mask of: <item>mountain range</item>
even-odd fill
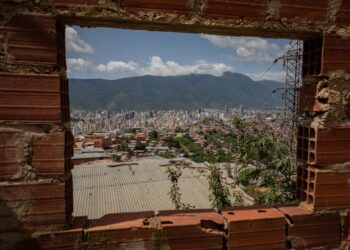
[[[207,74],[195,74],[179,76],[152,76],[148,75],[142,76],[125,78],[116,80],[94,79],[69,79],[70,97],[70,101],[72,108],[91,110],[108,109],[112,111],[127,110],[191,110],[201,108],[222,108],[226,106],[233,107],[241,105],[248,107],[270,108],[282,105],[282,101],[281,94],[272,94],[272,91],[282,86],[282,83],[268,80],[255,81],[243,74],[230,72],[226,72],[221,76],[215,76]]]

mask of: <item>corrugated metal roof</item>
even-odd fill
[[[74,202],[74,216],[87,216],[92,219],[97,218],[109,213],[128,212],[134,212],[138,211],[175,209],[168,195],[171,184],[165,172],[167,168],[159,166],[168,162],[168,160],[158,157],[148,157],[137,161],[139,165],[135,165],[112,167],[108,167],[112,162],[103,161],[80,165],[73,168]],[[208,179],[202,177],[197,169],[184,168],[179,183],[183,202],[193,205],[197,208],[210,208]]]
[[[97,158],[103,158],[108,156],[104,153],[98,153],[94,152],[90,153],[79,153],[75,152],[73,157],[71,158],[74,159],[80,159]]]

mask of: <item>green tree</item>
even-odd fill
[[[177,149],[181,148],[180,144],[178,140],[174,139],[174,137],[171,137],[167,139],[166,142],[168,146],[168,147],[173,148],[179,148]]]
[[[174,153],[168,152],[163,152],[165,153],[161,152],[156,154],[162,157],[167,159],[171,159],[176,158],[176,155]]]
[[[149,132],[148,136],[150,140],[157,140],[158,138],[158,132],[155,130],[153,130]]]
[[[147,146],[143,143],[139,142],[138,141],[135,147],[135,150],[145,151],[146,147]]]
[[[166,173],[168,174],[168,178],[171,182],[171,188],[168,194],[175,207],[177,210],[182,209],[187,209],[194,208],[194,206],[182,202],[181,198],[182,194],[181,195],[180,189],[178,183],[179,179],[182,175],[182,171],[181,170],[176,168],[172,168],[168,167]]]
[[[218,169],[215,165],[210,165],[212,166],[209,166],[210,173],[209,180],[209,188],[210,192],[209,199],[213,208],[220,210],[223,208],[232,206],[229,198],[230,194],[228,188],[224,186],[223,185],[221,179],[220,173]]]
[[[118,155],[114,154],[113,156],[112,154],[112,160],[115,162],[117,162],[121,160],[121,157]]]
[[[244,199],[242,193],[239,191],[235,190],[232,194],[234,202],[233,203],[234,206],[244,206]]]
[[[255,126],[254,124],[250,124],[239,118],[235,118],[234,123],[236,131],[236,137],[235,148],[236,158],[240,166],[236,175],[236,183],[246,186],[250,193],[254,197],[257,204],[267,204],[271,205],[291,202],[295,199],[295,194],[292,181],[292,176],[295,172],[292,166],[293,160],[289,151],[289,147],[283,142],[278,140],[274,132],[262,124],[257,124],[260,126]]]
[[[129,148],[127,143],[123,142],[122,143],[117,145],[116,149],[119,151],[125,151],[130,152],[130,148]]]

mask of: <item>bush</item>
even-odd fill
[[[146,149],[146,145],[142,143],[138,142],[135,147],[135,150],[145,151]]]
[[[166,173],[168,173],[168,178],[171,182],[171,188],[168,194],[175,207],[177,210],[182,209],[187,209],[194,208],[194,206],[182,202],[181,198],[182,194],[181,195],[180,189],[178,183],[179,179],[182,175],[181,169],[173,168],[168,167]]]
[[[158,132],[154,130],[150,131],[152,132],[149,132],[148,136],[150,140],[157,140],[158,138]]]
[[[168,152],[165,153],[159,153],[156,155],[160,155],[158,156],[168,159],[172,159],[177,157],[172,153]]]
[[[213,208],[220,210],[223,208],[232,206],[229,198],[230,194],[228,188],[222,185],[221,178],[218,168],[214,165],[211,166],[209,166],[210,173],[209,180],[209,189],[211,193],[209,196],[209,199]]]
[[[121,159],[121,157],[115,154],[113,155],[112,156],[112,160],[115,162],[119,162]]]

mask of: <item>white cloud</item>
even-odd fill
[[[92,66],[92,62],[85,60],[81,58],[68,58],[67,61],[67,67],[69,71],[85,71],[90,70],[91,66]]]
[[[200,35],[214,45],[220,48],[230,48],[234,49],[237,54],[241,59],[242,61],[249,62],[273,62],[276,58],[281,56],[284,53],[286,46],[282,47],[275,43],[267,41],[266,39],[249,37],[234,37],[211,35]]]
[[[267,72],[263,72],[251,74],[246,74],[254,80],[258,81],[261,80],[270,80],[274,81],[283,82],[284,84],[286,76],[286,72],[284,71],[271,71]]]
[[[119,61],[111,61],[106,64],[99,64],[96,68],[97,71],[102,72],[107,72],[124,71],[128,71],[137,73],[139,70],[139,65],[136,63],[132,61],[127,62]]]
[[[218,76],[227,71],[232,71],[233,68],[229,66],[222,63],[208,63],[205,61],[198,61],[197,63],[188,65],[181,65],[174,61],[163,61],[160,57],[156,56],[152,56],[149,63],[146,67],[141,69],[142,74],[156,75],[165,76],[183,75],[192,74],[210,74]]]
[[[199,61],[194,64],[186,65],[182,65],[174,61],[163,61],[160,57],[156,56],[152,56],[146,66],[141,66],[141,65],[132,61],[127,62],[119,61],[111,61],[105,64],[98,65],[95,69],[100,72],[113,72],[128,71],[137,75],[145,75],[168,76],[172,76],[192,74],[210,74],[218,76],[223,74],[226,71],[231,71],[234,69],[232,67],[222,63],[208,63],[205,61]]]
[[[66,44],[67,50],[70,50],[75,52],[84,53],[93,53],[94,51],[93,47],[80,38],[78,33],[75,29],[71,27],[67,27],[66,30]]]

